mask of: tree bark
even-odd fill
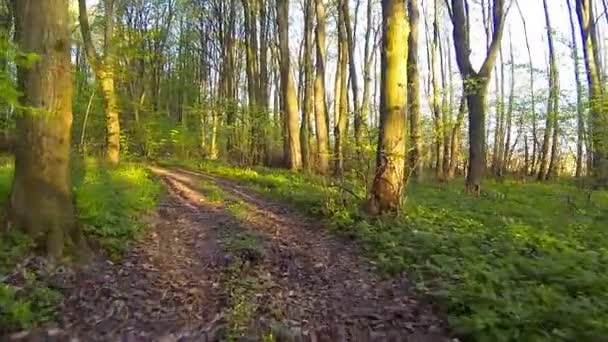
[[[407,67],[408,45],[403,43],[408,40],[409,26],[405,2],[400,0],[382,0],[382,10],[383,22],[381,70],[380,121],[376,168],[376,172],[369,199],[366,205],[366,211],[371,214],[394,213],[398,211],[404,191],[405,178],[406,128],[407,78]]]
[[[21,102],[24,106],[17,120],[17,130],[18,138],[15,148],[15,172],[10,200],[9,219],[11,225],[27,233],[51,258],[59,258],[68,253],[79,253],[85,245],[82,232],[76,222],[70,174],[70,150],[72,115],[72,76],[70,54],[70,37],[68,29],[68,0],[19,0],[16,4],[16,17],[17,21],[16,40],[23,51],[37,54],[41,59],[30,68],[20,66],[18,72],[19,88],[22,93]]]
[[[103,56],[99,55],[94,46],[92,41],[87,12],[86,0],[79,0],[79,21],[85,49],[89,63],[101,85],[102,93],[104,97],[106,121],[106,159],[111,166],[115,166],[119,163],[120,155],[120,127],[118,99],[116,93],[114,76],[114,58],[112,49],[113,27],[114,0],[105,0],[104,5],[105,28],[104,33]]]
[[[602,103],[604,94],[600,77],[599,58],[599,54],[597,50],[597,36],[595,20],[591,0],[576,0],[576,9],[583,45],[583,53],[585,64],[589,90],[590,110],[590,125],[589,129],[591,134],[593,159],[592,170],[592,174],[602,183],[608,184],[608,111],[604,110]]]
[[[409,149],[408,168],[411,172],[414,179],[419,180],[422,174],[421,152],[420,117],[420,93],[418,60],[419,26],[420,16],[419,11],[418,0],[408,0],[408,11],[410,23],[410,33],[408,37],[408,73],[407,77],[408,81],[408,106],[410,138],[409,141],[410,145]]]
[[[290,60],[288,23],[289,19],[289,5],[288,0],[276,0],[277,10],[277,21],[279,38],[280,58],[280,66],[282,97],[287,137],[284,148],[286,152],[286,164],[290,170],[300,170],[302,167],[301,147],[299,137],[299,120],[298,99],[296,93],[294,81],[290,71],[291,65]]]
[[[478,72],[474,70],[470,60],[470,51],[468,15],[465,10],[466,5],[464,0],[451,0],[452,6],[451,15],[454,28],[453,33],[457,62],[464,81],[463,86],[467,95],[467,102],[469,110],[469,159],[466,186],[467,191],[478,195],[481,190],[481,181],[486,169],[485,138],[485,105],[489,80],[500,46],[505,20],[504,0],[493,0],[493,22],[494,28],[486,57],[482,64],[481,68]]]
[[[576,101],[577,115],[577,151],[576,164],[575,177],[581,177],[583,174],[583,164],[584,162],[583,147],[585,143],[585,124],[583,102],[583,92],[582,81],[580,75],[579,53],[576,36],[576,30],[574,22],[574,14],[572,9],[571,0],[567,0],[567,4],[569,13],[570,33],[571,33],[572,45],[571,44],[576,90],[576,95],[577,103]]]
[[[334,104],[335,118],[335,149],[334,153],[335,157],[335,167],[334,171],[335,175],[340,176],[344,174],[344,146],[346,142],[346,132],[348,124],[348,101],[347,76],[348,52],[346,44],[346,33],[344,27],[344,20],[342,12],[338,12],[338,35],[339,39],[338,44],[338,56],[336,69],[335,88],[334,94],[335,100]]]
[[[555,166],[555,160],[557,152],[558,124],[557,120],[559,108],[559,83],[558,69],[553,40],[553,33],[547,5],[547,0],[543,0],[549,52],[549,92],[545,130],[541,154],[541,159],[539,171],[537,178],[539,180],[546,180],[552,172]]]
[[[314,87],[315,125],[317,145],[318,161],[318,172],[325,175],[329,169],[329,129],[326,98],[325,91],[325,74],[326,52],[325,13],[324,0],[316,0],[316,10],[317,22],[315,30],[316,52],[316,71]]]
[[[304,58],[303,62],[304,74],[304,92],[303,101],[302,120],[300,132],[300,140],[302,148],[302,157],[304,169],[309,170],[311,166],[310,139],[310,121],[309,116],[313,109],[313,50],[313,26],[314,0],[305,0],[305,4],[304,15],[305,19],[304,36]]]
[[[341,5],[342,19],[345,32],[346,44],[348,56],[348,62],[353,103],[354,123],[354,132],[356,148],[358,152],[365,128],[365,122],[363,122],[360,111],[360,106],[358,92],[359,87],[355,61],[355,46],[354,33],[351,25],[349,5],[348,7],[349,0],[341,0]]]

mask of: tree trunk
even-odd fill
[[[314,11],[314,0],[305,0],[305,5],[304,50],[304,85],[303,83],[304,91],[302,116],[302,120],[300,134],[300,141],[302,148],[302,157],[304,169],[309,170],[311,165],[310,140],[310,121],[309,116],[313,109],[313,70],[312,66],[313,60],[313,23],[314,19],[313,15]]]
[[[352,92],[354,120],[354,133],[357,152],[360,151],[360,144],[363,136],[363,132],[365,128],[365,124],[362,120],[359,101],[358,92],[359,87],[355,61],[355,43],[353,30],[350,19],[349,0],[341,0],[341,9],[344,29],[346,49],[348,57],[351,90]]]
[[[555,166],[555,160],[557,152],[558,122],[557,118],[559,109],[559,82],[558,69],[553,40],[553,33],[547,5],[547,0],[543,0],[547,33],[549,52],[549,93],[545,131],[542,148],[541,162],[537,180],[546,180],[552,172]]]
[[[442,169],[443,171],[442,164],[443,159],[442,155],[443,137],[443,122],[441,106],[439,100],[440,94],[437,70],[437,58],[440,38],[439,35],[439,31],[438,0],[434,0],[434,5],[433,38],[431,42],[429,68],[432,85],[432,101],[431,106],[433,115],[434,129],[434,153],[435,161],[434,165],[435,169],[435,174],[438,179],[443,179]]]
[[[502,155],[503,160],[501,164],[502,167],[501,174],[504,174],[509,171],[509,166],[511,158],[511,151],[512,153],[511,142],[512,126],[514,105],[515,97],[515,62],[514,58],[513,49],[512,39],[510,37],[510,45],[509,43],[510,51],[510,88],[509,93],[508,106],[506,116],[506,126],[507,124],[505,135],[504,149],[503,157]]]
[[[316,72],[314,88],[315,125],[317,144],[318,172],[325,175],[329,169],[329,135],[327,107],[325,91],[325,73],[326,51],[325,16],[324,0],[316,0],[316,11],[317,21],[315,37],[316,43]]]
[[[466,112],[466,96],[463,94],[460,102],[458,114],[451,133],[450,156],[450,162],[447,175],[447,179],[450,180],[454,179],[456,173],[457,163],[459,158],[460,144],[460,132],[462,125],[464,121],[464,117]]]
[[[363,90],[361,106],[359,111],[363,125],[363,129],[368,124],[371,102],[371,74],[372,60],[375,49],[373,48],[375,43],[375,36],[372,38],[373,28],[373,12],[372,1],[368,1],[367,4],[365,40],[364,53],[363,78]]]
[[[112,48],[114,20],[113,16],[114,4],[114,0],[105,0],[104,7],[105,27],[103,49],[103,57],[98,54],[92,41],[87,12],[86,0],[79,0],[79,20],[86,53],[90,64],[101,86],[105,104],[106,124],[106,156],[108,163],[112,166],[119,164],[120,150],[120,126],[118,100],[114,83],[114,58]]]
[[[344,174],[344,146],[346,142],[346,133],[348,122],[347,68],[348,60],[348,53],[346,43],[346,33],[344,29],[344,24],[342,14],[340,11],[338,14],[338,34],[339,38],[338,47],[338,57],[337,61],[334,98],[335,97],[334,109],[335,113],[335,167],[334,171],[335,175],[340,176]]]
[[[468,172],[466,182],[466,191],[479,195],[481,190],[481,180],[485,172],[486,165],[485,144],[485,105],[489,79],[499,51],[505,20],[504,0],[493,0],[493,31],[486,57],[478,73],[474,70],[470,60],[469,22],[467,6],[464,0],[452,0],[452,20],[454,28],[453,35],[457,61],[463,80],[463,86],[467,95],[467,102],[469,110],[469,155]]]
[[[84,245],[83,234],[76,222],[70,174],[70,150],[72,115],[72,75],[70,57],[70,37],[68,29],[68,0],[19,0],[16,4],[16,40],[23,52],[39,54],[42,59],[30,68],[20,67],[18,72],[19,88],[22,93],[21,102],[24,106],[17,120],[17,130],[18,138],[15,148],[15,171],[10,201],[9,218],[11,225],[28,233],[51,258],[59,258],[70,252],[81,252]]]
[[[382,0],[383,29],[381,68],[380,122],[377,155],[376,172],[366,209],[370,214],[393,213],[398,211],[404,190],[405,175],[406,131],[407,72],[408,45],[403,43],[407,41],[409,30],[409,26],[405,2],[400,0]]]
[[[583,147],[585,143],[585,124],[583,102],[583,89],[580,75],[579,54],[576,36],[576,31],[574,21],[574,14],[572,9],[571,0],[567,0],[569,15],[570,30],[572,42],[571,46],[575,80],[577,101],[576,103],[577,111],[577,147],[576,168],[575,175],[577,178],[583,176],[583,166],[584,160],[583,151]]]
[[[422,174],[421,152],[420,119],[420,95],[418,59],[419,22],[420,18],[418,0],[408,0],[408,9],[410,24],[410,33],[408,39],[408,105],[410,137],[409,141],[410,143],[408,163],[408,168],[411,172],[414,179],[419,180]]]
[[[581,34],[583,45],[583,50],[589,90],[590,108],[590,121],[589,126],[593,156],[592,173],[600,182],[608,184],[608,111],[604,110],[602,103],[603,97],[603,90],[600,78],[600,72],[597,47],[596,43],[597,39],[597,35],[595,23],[595,17],[592,8],[591,0],[576,0],[576,8]]]
[[[277,21],[279,37],[281,80],[282,98],[287,136],[285,149],[287,158],[286,163],[291,170],[300,170],[302,167],[301,147],[299,137],[299,120],[298,99],[296,94],[294,81],[290,70],[291,66],[290,62],[289,39],[288,20],[289,22],[289,5],[288,0],[276,0],[277,8]]]

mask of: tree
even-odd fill
[[[304,50],[303,67],[304,79],[303,84],[304,90],[303,103],[302,118],[300,134],[300,138],[302,149],[302,153],[303,165],[306,170],[310,169],[311,157],[309,142],[310,136],[310,121],[309,117],[313,110],[313,37],[314,7],[314,0],[305,0],[304,13],[305,22],[304,33]]]
[[[504,0],[493,0],[492,17],[494,29],[492,33],[487,55],[479,71],[474,69],[470,60],[469,17],[467,0],[451,0],[450,14],[453,24],[453,34],[457,63],[463,79],[463,86],[465,90],[469,112],[469,159],[466,186],[467,192],[479,194],[481,190],[481,180],[485,172],[486,164],[485,138],[486,112],[486,100],[488,86],[491,74],[500,46],[506,15]]]
[[[581,177],[583,173],[583,148],[585,140],[585,125],[583,101],[583,88],[579,70],[580,70],[579,53],[576,36],[576,32],[574,20],[574,12],[572,9],[571,0],[567,0],[567,3],[569,15],[570,31],[572,43],[571,47],[576,89],[577,128],[577,154],[575,176],[577,177]]]
[[[376,163],[376,171],[366,209],[370,214],[395,213],[398,209],[403,195],[405,178],[406,128],[407,68],[408,46],[403,43],[407,41],[410,30],[405,2],[400,0],[382,0],[382,44],[380,106],[380,121]]]
[[[322,174],[327,174],[329,167],[329,128],[325,90],[326,39],[325,26],[325,13],[324,0],[315,0],[316,6],[316,12],[317,22],[315,30],[316,54],[316,71],[314,87],[315,126],[317,144],[318,162],[318,172]]]
[[[608,182],[608,113],[605,109],[602,103],[603,99],[603,89],[600,77],[599,59],[595,18],[591,0],[576,0],[576,9],[583,45],[583,53],[585,64],[589,90],[590,110],[590,125],[589,129],[591,133],[593,159],[592,174],[598,179],[603,182]]]
[[[113,54],[114,26],[114,0],[103,0],[104,14],[104,26],[103,55],[99,55],[93,43],[88,20],[86,0],[79,0],[79,21],[85,49],[89,62],[94,71],[96,76],[100,83],[105,102],[106,126],[106,154],[107,160],[110,165],[118,165],[120,157],[120,125],[118,99],[115,86],[115,58]]]
[[[20,114],[17,120],[17,139],[14,147],[15,161],[15,172],[9,206],[9,220],[11,225],[27,233],[43,248],[50,257],[59,258],[72,248],[76,251],[85,245],[82,232],[76,222],[70,174],[70,151],[72,115],[72,76],[70,57],[70,38],[68,28],[68,0],[20,0],[15,2],[16,16],[16,40],[23,51],[36,54],[39,59],[30,65],[20,64],[18,72],[19,88],[22,92]]]
[[[539,172],[537,178],[539,180],[544,180],[548,178],[555,166],[555,158],[557,153],[558,123],[557,117],[559,102],[559,81],[558,70],[553,38],[553,33],[547,5],[547,0],[543,0],[549,52],[549,93],[547,109],[545,129],[541,152]],[[550,147],[551,141],[553,141]]]
[[[289,7],[288,0],[276,0],[277,10],[277,20],[279,39],[281,84],[283,108],[285,112],[284,116],[286,131],[286,144],[284,147],[287,159],[286,163],[289,168],[293,170],[301,170],[302,164],[301,147],[299,138],[298,103],[295,87],[290,68],[291,68],[289,46],[289,34],[288,30],[289,12]]]
[[[366,128],[366,126],[361,115],[358,93],[359,86],[355,61],[355,38],[353,28],[351,24],[349,6],[349,0],[340,0],[341,4],[340,9],[342,13],[344,32],[346,40],[346,50],[348,54],[348,62],[353,103],[354,121],[354,134],[357,151],[359,151],[363,133]]]
[[[348,79],[347,69],[348,65],[348,50],[346,32],[344,26],[344,16],[342,11],[338,11],[337,15],[338,47],[338,57],[336,61],[336,68],[334,98],[334,119],[335,127],[334,132],[335,144],[334,148],[335,160],[335,175],[340,176],[344,174],[344,149],[346,141],[349,118],[348,117],[348,91],[347,87]]]
[[[408,97],[409,131],[410,142],[408,170],[411,170],[413,176],[418,179],[422,176],[421,149],[420,107],[419,71],[418,64],[419,25],[420,17],[418,6],[418,0],[408,0],[408,11],[410,23],[410,33],[408,37]]]

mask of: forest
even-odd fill
[[[493,341],[608,341],[608,0],[0,0],[0,341],[397,341],[420,342]]]

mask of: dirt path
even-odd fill
[[[325,235],[320,223],[294,212],[289,207],[268,200],[233,182],[185,170],[152,168],[167,186],[168,193],[157,213],[148,220],[150,227],[146,236],[120,263],[99,262],[76,279],[64,303],[62,329],[53,330],[37,340],[124,341],[256,341],[260,340],[297,341],[447,341],[442,323],[428,306],[413,297],[410,284],[404,279],[383,280],[376,276],[368,263],[358,258],[355,245]]]

